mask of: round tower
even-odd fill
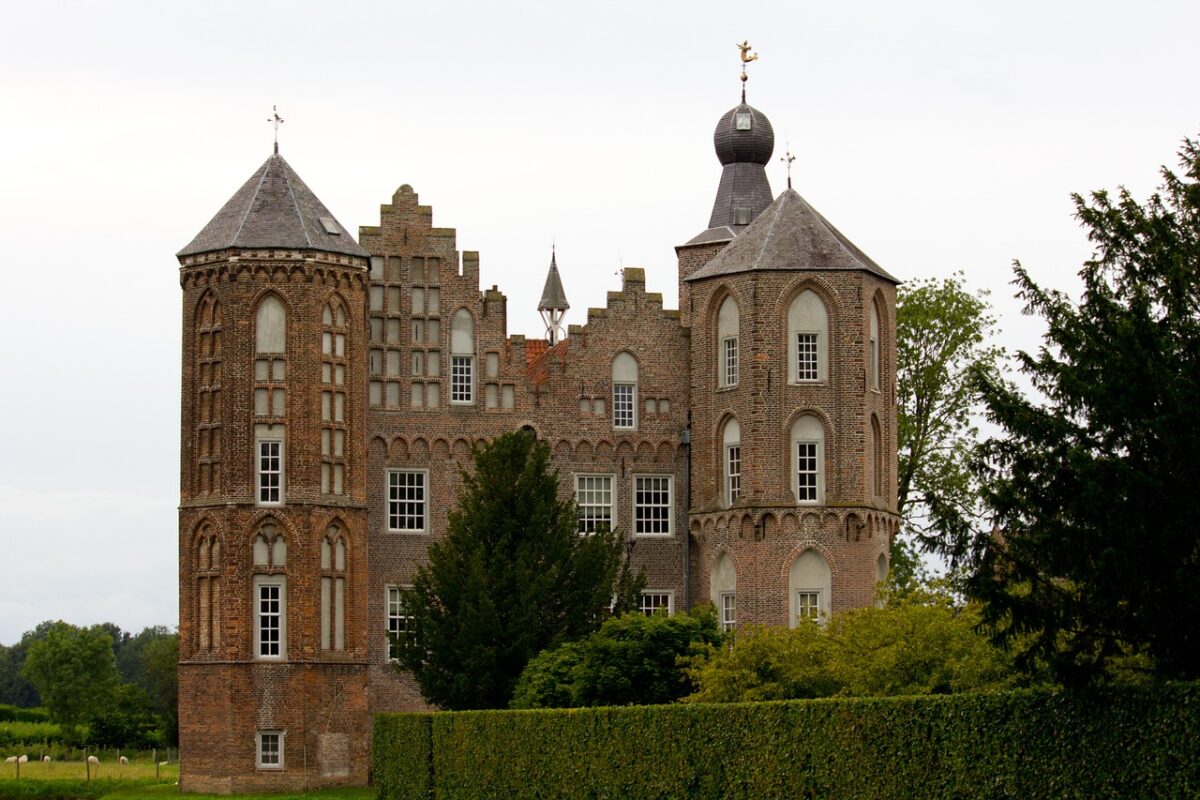
[[[366,781],[368,726],[365,683],[366,470],[364,446],[367,255],[276,151],[178,255],[183,301],[181,488],[179,523],[180,581],[180,704],[181,788],[189,792],[270,791]]]

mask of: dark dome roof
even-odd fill
[[[774,133],[770,122],[763,113],[743,102],[726,112],[719,121],[714,132],[714,144],[717,155],[722,165],[734,163],[753,163],[765,166],[770,160],[774,145]],[[749,114],[751,125],[749,129],[738,130],[736,126],[736,117],[738,113]]]

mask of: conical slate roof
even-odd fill
[[[566,310],[570,308],[566,298],[556,263],[556,257],[552,252],[552,258],[540,301],[538,307],[539,311],[555,309],[556,310]]]
[[[306,249],[364,257],[368,255],[278,153],[274,153],[231,198],[194,239],[178,253],[178,257],[231,248],[277,248]]]
[[[701,269],[685,279],[689,281],[756,270],[821,270],[826,271],[865,270],[894,283],[900,282],[872,260],[830,223],[795,191],[789,188],[782,193],[756,220]]]

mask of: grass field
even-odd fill
[[[101,763],[91,767],[91,778],[96,779],[105,779],[135,782],[156,781],[156,765],[147,758],[143,760],[131,759],[128,765],[119,764],[115,756],[107,758],[101,755]],[[20,766],[20,779],[35,781],[83,781],[87,779],[85,764],[81,761],[53,761],[47,764],[32,760]],[[158,782],[173,784],[178,781],[179,769],[177,762],[159,767]],[[0,764],[0,780],[16,779],[16,764]]]
[[[190,794],[181,797],[176,783],[141,782],[134,780],[99,779],[89,783],[72,780],[22,780],[0,779],[0,800],[167,800],[180,797],[186,800],[229,800],[229,795],[212,795]],[[235,795],[236,800],[374,800],[374,790],[368,786],[314,791],[306,793],[252,794]]]

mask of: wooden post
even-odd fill
[[[86,780],[87,783],[90,783],[91,779],[91,772],[90,767],[91,763],[89,759],[89,755],[88,748],[84,747],[84,757]]]
[[[157,750],[155,747],[152,751],[152,756],[156,771],[156,782],[160,780],[160,771],[159,762],[157,756]]]

